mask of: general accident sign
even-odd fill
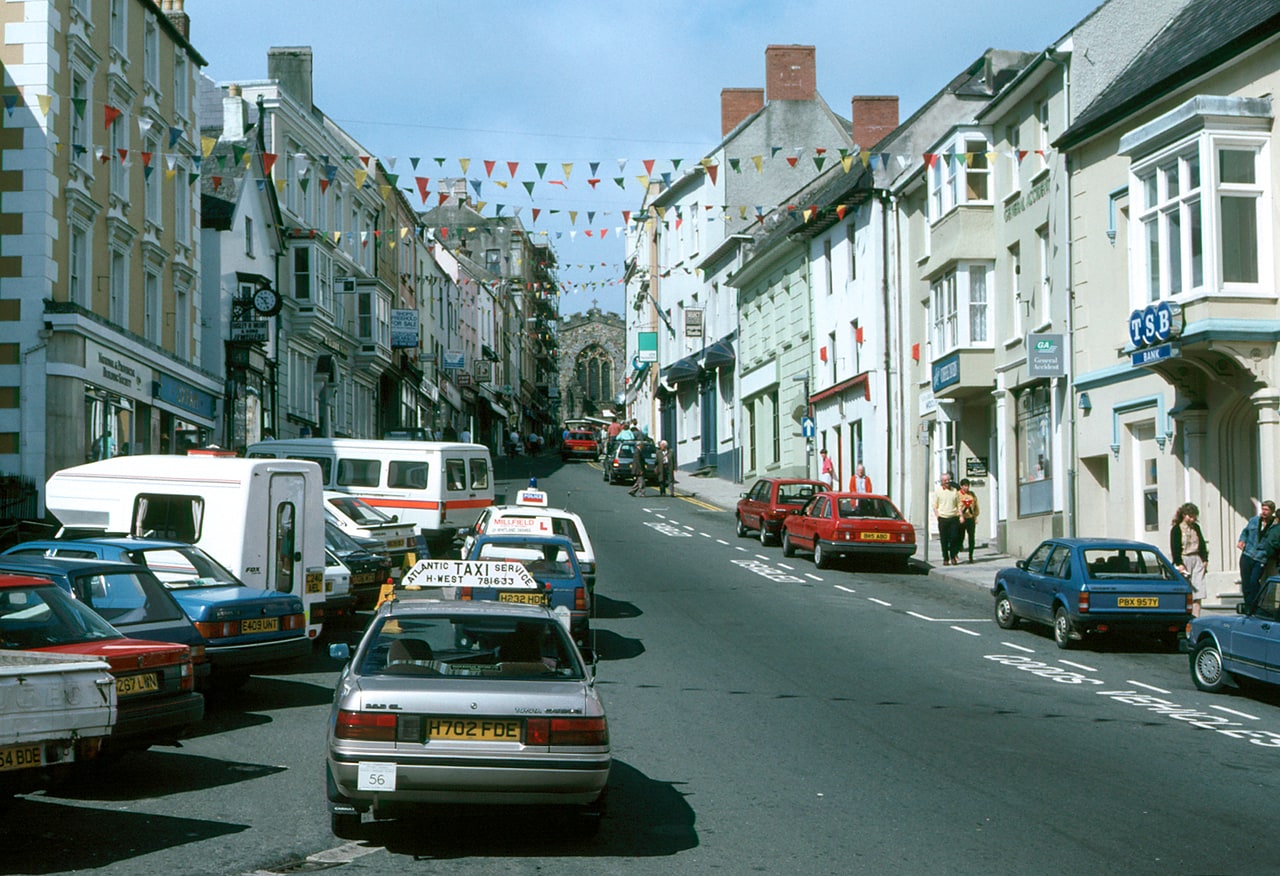
[[[405,573],[397,589],[412,589],[466,587],[516,589],[539,589],[539,585],[522,563],[514,561],[490,561],[435,559],[425,559],[419,561]]]

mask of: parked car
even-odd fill
[[[512,535],[497,535],[483,534],[476,537],[464,560],[519,561],[542,589],[538,592],[513,592],[492,587],[469,587],[462,590],[461,598],[473,600],[534,602],[554,610],[561,607],[570,614],[570,631],[575,641],[585,645],[589,637],[590,598],[572,542],[564,536]]]
[[[48,579],[90,608],[123,634],[142,640],[182,644],[190,649],[197,689],[208,685],[211,668],[206,651],[206,641],[173,595],[148,568],[136,564],[91,558],[0,555],[0,571]]]
[[[117,719],[105,751],[114,752],[143,748],[158,744],[174,744],[191,725],[203,719],[204,698],[193,690],[195,682],[190,650],[186,645],[154,642],[126,637],[85,604],[48,579],[23,575],[0,574],[0,650],[30,650],[82,655],[107,661],[115,681],[118,699]]]
[[[518,505],[491,506],[483,511],[473,530],[469,531],[463,541],[462,556],[467,556],[477,535],[485,533],[510,535],[529,533],[544,535],[560,535],[569,539],[573,544],[581,571],[589,591],[593,592],[596,580],[597,568],[596,556],[584,523],[579,515],[561,508]]]
[[[905,520],[898,509],[888,497],[880,495],[840,492],[818,492],[799,513],[786,515],[783,520],[782,543],[784,556],[794,556],[797,548],[812,552],[815,565],[819,568],[828,568],[834,560],[844,557],[883,558],[891,561],[898,569],[904,569],[917,548],[914,526]]]
[[[658,485],[658,477],[656,469],[657,459],[656,447],[650,442],[634,442],[622,441],[617,443],[612,453],[603,462],[604,480],[610,484],[634,484],[635,478],[632,469],[634,455],[636,446],[641,446],[645,461],[646,484]]]
[[[570,430],[562,442],[560,451],[562,460],[567,461],[574,458],[596,459],[600,451],[598,439],[594,432],[586,430]]]
[[[995,620],[1002,629],[1014,629],[1022,619],[1051,626],[1057,647],[1068,650],[1089,635],[1120,632],[1154,634],[1176,648],[1191,616],[1193,589],[1159,549],[1143,542],[1097,538],[1060,538],[1043,541],[1028,558],[998,572],[992,590],[995,601]]]
[[[338,681],[327,732],[326,780],[332,832],[342,839],[360,839],[364,812],[376,818],[410,814],[413,807],[432,804],[489,807],[507,804],[574,807],[575,829],[590,833],[599,826],[611,764],[607,718],[595,685],[593,656],[580,653],[559,621],[545,606],[402,598],[381,605],[354,652],[345,642],[330,645],[331,656],[348,661]]]
[[[783,519],[790,514],[798,513],[817,492],[830,490],[826,484],[815,480],[788,478],[761,478],[738,501],[735,515],[737,536],[744,537],[756,531],[762,545],[781,538]]]
[[[1239,603],[1233,615],[1203,614],[1191,620],[1187,637],[1191,677],[1197,688],[1211,693],[1236,684],[1237,677],[1273,684],[1280,684],[1280,577],[1271,577],[1264,584],[1255,604]]]
[[[420,547],[415,527],[410,523],[401,523],[396,515],[390,515],[371,505],[359,497],[327,490],[324,495],[329,518],[346,533],[356,539],[371,539],[377,542],[379,549],[373,552],[385,554],[396,567],[403,566],[406,556],[410,551],[425,556],[425,550]]]
[[[261,674],[311,653],[311,641],[307,636],[303,603],[296,595],[248,587],[225,567],[198,546],[182,542],[125,537],[30,541],[11,548],[0,558],[37,556],[89,558],[132,563],[148,568],[170,592],[204,639],[204,651],[215,682],[224,687],[237,687],[254,674]]]
[[[326,521],[326,543],[327,553],[332,554],[349,571],[349,589],[355,609],[371,607],[376,603],[382,587],[393,575],[394,566],[390,558],[376,550],[378,544],[373,540],[363,540],[346,533],[333,521]]]

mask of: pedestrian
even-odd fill
[[[971,565],[974,561],[974,554],[976,530],[976,524],[980,511],[979,505],[976,495],[970,490],[970,481],[966,479],[961,479],[957,499],[959,507],[961,531],[957,541],[957,555],[967,538],[968,561]]]
[[[459,441],[462,443],[471,443],[472,439],[470,431],[465,428],[460,432]]]
[[[631,421],[626,421],[617,435],[618,441],[635,441],[637,436],[631,427]]]
[[[658,446],[656,456],[655,472],[658,482],[660,495],[666,495],[669,485],[671,488],[671,493],[674,497],[674,482],[673,461],[667,440],[661,440]]]
[[[635,482],[629,493],[633,496],[645,497],[646,477],[646,467],[644,457],[647,446],[637,441],[633,446],[632,472],[635,478]]]
[[[834,465],[825,448],[820,450],[820,480],[831,490],[834,486]]]
[[[950,472],[943,472],[938,487],[934,490],[931,504],[937,523],[944,565],[958,565],[958,542],[960,527],[958,496]]]
[[[871,480],[866,474],[864,465],[860,463],[856,466],[855,475],[849,479],[849,488],[850,492],[869,493],[874,492]]]
[[[619,420],[614,420],[607,428],[607,438],[615,438],[624,428],[624,423]]]
[[[513,427],[508,435],[507,444],[507,453],[509,457],[513,457],[517,455],[519,450],[520,438],[519,432]]]
[[[1206,593],[1205,584],[1208,555],[1208,547],[1198,522],[1198,507],[1193,503],[1187,502],[1180,506],[1175,513],[1171,526],[1170,541],[1172,559],[1176,567],[1190,582],[1194,591],[1192,599],[1192,615],[1199,616],[1202,602]]]
[[[538,438],[537,434],[531,431],[527,439],[527,451],[530,456],[536,455],[538,450]]]
[[[1251,607],[1256,601],[1259,593],[1263,570],[1266,564],[1266,552],[1267,532],[1275,522],[1275,501],[1265,500],[1258,505],[1258,513],[1248,520],[1238,539],[1237,547],[1241,552],[1239,562],[1242,592],[1245,603]]]

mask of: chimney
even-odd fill
[[[721,117],[722,137],[726,135],[749,116],[764,107],[764,90],[760,88],[724,88],[721,92]]]
[[[190,42],[190,16],[184,12],[184,0],[163,0],[162,11],[175,28],[188,43]]]
[[[813,100],[816,96],[816,79],[815,50],[814,46],[790,45],[769,45],[766,50],[766,100]]]
[[[312,50],[308,45],[303,47],[271,47],[268,52],[268,78],[278,81],[281,87],[309,111],[312,107],[312,77],[313,63]]]
[[[229,141],[236,141],[243,140],[246,134],[247,114],[247,108],[243,99],[241,87],[237,84],[230,84],[223,99],[223,127],[221,139]]]
[[[853,143],[863,150],[868,150],[898,127],[899,121],[899,98],[895,96],[853,96],[852,101],[852,109],[851,114]]]

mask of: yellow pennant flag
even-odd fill
[[[471,159],[469,158],[459,158],[459,164],[464,175],[468,172]]]
[[[994,164],[998,153],[994,151],[990,151],[985,153],[987,160],[989,166]]]
[[[380,185],[379,189],[380,191],[380,196],[384,199],[388,198],[389,194],[392,189],[391,185],[385,183]]]
[[[569,180],[573,167],[573,163],[567,162],[562,164],[562,168],[566,182]]]
[[[166,180],[172,180],[176,174],[176,169],[170,168],[165,170],[164,174]]]
[[[335,245],[339,243],[341,238],[342,232],[340,231],[334,231],[332,234],[334,243]]]
[[[763,167],[763,156],[758,154],[751,157],[751,159],[758,173],[762,173]]]
[[[643,188],[647,189],[650,183],[650,177],[647,175],[639,175],[635,177]]]
[[[202,136],[201,140],[203,157],[208,158],[217,142],[217,138]]]
[[[862,163],[864,168],[868,168],[870,160],[871,154],[868,152],[861,152],[860,155]]]
[[[478,201],[475,206],[476,212],[482,212],[487,205],[487,201]]]
[[[399,230],[399,237],[403,240],[409,232],[409,228],[405,226],[401,226]]]
[[[574,211],[570,210],[569,214],[571,225],[576,225],[576,218],[579,211]]]
[[[283,196],[286,188],[287,180],[282,178],[275,181],[275,183],[279,196]]]
[[[505,189],[508,187],[508,181],[498,180],[492,180],[495,184]]]
[[[356,169],[354,172],[354,184],[357,189],[363,188],[363,187],[368,176],[368,171],[363,169]]]
[[[48,116],[51,104],[51,96],[46,94],[37,95],[37,100],[43,115]]]

